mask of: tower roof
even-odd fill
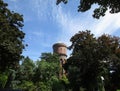
[[[55,43],[53,46],[53,47],[57,46],[68,47],[63,43]]]

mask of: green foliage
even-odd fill
[[[17,81],[15,79],[16,75],[16,71],[12,69],[9,69],[4,72],[0,72],[0,88],[14,88],[14,87],[17,83]]]
[[[4,88],[7,82],[8,77],[5,73],[1,73],[0,76],[0,88]]]
[[[36,90],[39,91],[51,91],[50,87],[48,86],[49,85],[43,82],[39,82],[37,85],[37,86]]]
[[[39,66],[38,64],[38,68],[36,68],[36,72],[35,76],[37,76],[37,79],[36,80],[40,79],[41,80],[46,81],[50,79],[52,79],[50,78],[54,75],[58,76],[59,71],[58,64],[56,66],[56,63],[49,63],[44,61],[40,61]]]
[[[98,19],[101,17],[99,16],[104,16],[107,10],[109,10],[111,14],[112,13],[119,13],[120,11],[120,1],[118,0],[80,0],[80,3],[78,7],[78,11],[83,12],[87,11],[88,10],[92,7],[93,4],[97,4],[99,7],[100,8],[96,8],[94,11],[93,17]],[[67,2],[67,0],[57,0],[57,4],[56,2],[57,5],[62,2],[66,4]]]
[[[24,58],[22,64],[20,66],[19,72],[20,71],[18,74],[18,77],[20,72],[22,76],[23,74],[23,77],[21,79],[31,80],[29,81],[33,80],[31,79],[34,74],[35,64],[33,61],[33,59],[32,61],[29,57],[25,57],[27,58]]]
[[[39,75],[38,80],[40,76],[41,78],[40,77],[41,81],[43,79],[45,81],[46,81],[52,78],[52,76],[57,76],[58,78],[59,74],[59,57],[55,54],[47,53],[43,53],[41,56],[41,61],[39,61],[37,62],[37,66],[36,71],[38,72],[35,72]]]
[[[67,78],[63,77],[65,78],[63,80],[59,79],[59,68],[60,70],[59,63],[59,57],[55,54],[47,53],[43,53],[41,57],[41,60],[39,60],[35,62],[34,62],[28,57],[22,59],[22,62],[16,73],[16,76],[14,81],[18,81],[17,82],[16,84],[12,84],[14,85],[13,88],[15,89],[19,89],[19,88],[26,91],[64,91],[65,87],[63,82],[65,82],[65,80],[67,84]]]
[[[49,91],[52,91],[52,87],[54,82],[56,82],[56,80],[59,80],[59,59],[57,55],[56,57],[56,54],[47,53],[43,53],[41,57],[41,61],[37,61],[36,67],[37,66],[35,70],[34,79],[34,81],[38,88],[39,87],[38,89],[40,89],[40,91],[47,91],[49,87]]]
[[[19,14],[9,10],[7,7],[7,4],[5,3],[1,0],[0,1],[0,71],[4,71],[9,68],[17,68],[19,61],[20,60],[22,56],[21,55],[23,48],[24,50],[23,39],[25,34],[23,33],[21,29],[22,29],[23,25],[23,19],[22,15]]]
[[[62,83],[63,81],[65,85],[68,85],[69,84],[69,80],[68,79],[66,76],[67,75],[63,75],[61,79]]]
[[[18,81],[17,85],[14,86],[14,89],[18,89],[18,88],[29,91],[34,91],[32,90],[36,88],[36,87],[33,82],[33,75],[35,74],[34,71],[35,67],[35,63],[32,61],[34,60],[32,60],[28,57],[22,59],[22,63],[18,69],[16,73],[16,75],[15,80]]]
[[[59,59],[58,55],[49,53],[42,53],[41,57],[41,61],[37,61],[34,77],[33,80],[34,78],[34,82],[37,86],[40,91],[67,91],[65,90],[66,88],[65,84],[69,84],[67,79],[64,75],[64,77],[60,79],[59,77],[60,65],[59,67],[60,63],[59,65]]]
[[[20,89],[21,89],[25,91],[35,91],[36,86],[34,86],[33,82],[24,80],[21,82],[23,83],[18,86],[20,87],[16,87]]]
[[[58,5],[59,3],[63,2],[65,4],[69,1],[67,0],[57,0],[56,4]]]
[[[52,63],[52,62],[59,63],[59,58],[57,54],[47,53],[42,53],[40,58],[42,59],[40,60],[44,60],[44,61]]]
[[[86,89],[86,91],[93,91],[96,89],[103,89],[103,86],[99,84],[103,84],[101,77],[102,75],[104,78],[104,80],[106,91],[110,91],[110,89],[107,89],[108,87],[112,89],[115,85],[118,89],[119,87],[120,81],[117,80],[119,80],[120,70],[118,66],[120,63],[120,47],[119,49],[120,42],[120,38],[115,36],[105,35],[105,34],[97,38],[95,38],[93,34],[89,33],[91,32],[87,30],[85,31],[81,31],[73,36],[70,41],[72,42],[72,45],[68,48],[73,49],[72,56],[68,58],[67,62],[65,65],[66,69],[68,73],[68,78],[72,88],[73,86],[73,91],[76,89],[76,91],[79,91],[80,87],[82,87]],[[111,74],[111,71],[115,71],[113,72]]]

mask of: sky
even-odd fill
[[[23,51],[23,55],[25,56],[29,56],[32,60],[36,61],[40,57],[41,53],[48,52],[52,52],[52,44],[60,42],[60,43],[64,43],[68,46],[72,45],[71,44],[70,39],[75,34],[79,32],[77,31],[91,30],[91,31],[96,37],[101,35],[105,33],[108,34],[118,36],[120,36],[120,13],[114,14],[109,14],[109,12],[107,12],[105,17],[101,17],[98,21],[98,19],[94,19],[92,16],[94,8],[98,6],[94,5],[93,5],[91,9],[88,11],[83,13],[79,12],[77,12],[77,8],[79,3],[79,0],[69,0],[69,1],[66,5],[62,3],[58,5],[56,5],[56,0],[4,0],[7,4],[8,2],[8,8],[12,11],[14,11],[22,15],[23,15],[24,21],[24,26],[22,30],[26,34],[24,40],[25,41],[24,43],[29,45]],[[68,57],[70,53],[70,51],[69,50],[68,53]]]

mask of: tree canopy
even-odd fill
[[[73,87],[73,91],[79,91],[81,87],[87,89],[84,91],[95,91],[98,89],[101,91],[105,91],[100,89],[103,89],[103,82],[101,78],[102,76],[104,79],[104,86],[106,90],[107,91],[116,91],[120,86],[119,86],[120,84],[118,80],[120,79],[119,76],[120,74],[118,70],[120,70],[118,66],[119,64],[120,66],[120,38],[118,37],[105,34],[104,34],[97,38],[95,37],[94,36],[90,31],[86,30],[87,31],[81,31],[74,35],[71,39],[72,44],[69,48],[73,50],[71,55],[68,59],[66,64],[65,65],[65,69],[67,70],[68,74],[68,78],[71,84],[71,87]],[[113,87],[115,86],[116,88]],[[115,89],[112,89],[113,88]]]
[[[59,59],[58,55],[50,53],[42,53],[41,58],[41,60],[34,61],[32,60],[28,57],[23,58],[21,63],[17,69],[13,70],[9,70],[8,74],[6,73],[0,74],[0,88],[5,88],[20,89],[26,91],[68,91],[64,89],[67,89],[68,80],[65,76],[62,78],[59,77],[59,73],[60,69]],[[10,79],[9,77],[10,75]]]
[[[22,51],[24,48],[23,40],[25,35],[25,32],[24,34],[22,30],[23,24],[23,19],[22,15],[18,14],[20,13],[16,13],[12,11],[10,11],[7,7],[8,5],[7,4],[2,1],[4,0],[0,0],[0,71],[5,71],[5,69],[10,68],[16,68],[19,63],[20,60],[22,56],[21,57]]]
[[[101,17],[99,16],[104,16],[107,10],[109,10],[109,11],[111,14],[120,12],[120,1],[118,0],[80,0],[80,2],[78,8],[78,12],[84,12],[89,10],[90,8],[91,10],[91,6],[94,4],[97,4],[99,7],[94,10],[94,12],[93,17],[98,19]],[[58,4],[62,2],[66,4],[68,1],[69,0],[57,0],[56,4],[58,5]]]

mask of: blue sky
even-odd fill
[[[23,15],[24,21],[24,23],[23,32],[27,33],[26,34],[25,39],[24,38],[26,44],[28,44],[28,47],[23,51],[23,55],[28,56],[32,59],[35,60],[39,59],[41,53],[46,52],[52,52],[52,45],[57,42],[62,42],[69,46],[71,44],[70,41],[69,41],[72,36],[79,31],[86,30],[86,29],[91,30],[92,33],[96,35],[94,36],[99,36],[104,33],[110,34],[113,35],[120,36],[120,13],[114,14],[112,15],[107,12],[105,17],[102,18],[98,20],[93,18],[92,15],[94,7],[96,7],[96,5],[93,5],[92,9],[84,13],[79,13],[78,14],[77,9],[79,2],[79,0],[70,0],[65,6],[62,2],[61,4],[57,6],[56,4],[56,0],[3,0],[8,3],[10,9]],[[70,53],[71,52],[68,52],[68,56]]]

